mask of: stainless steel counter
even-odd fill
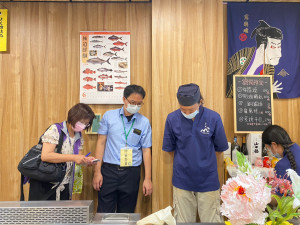
[[[96,213],[94,218],[92,222],[93,224],[110,225],[114,224],[127,225],[135,225],[138,220],[140,220],[140,214],[138,213],[127,214],[125,213]]]
[[[0,224],[88,224],[92,221],[93,217],[93,201],[11,201],[7,202],[3,201],[4,202],[0,202]]]
[[[71,225],[80,224],[93,225],[97,224],[106,225],[135,225],[137,221],[141,219],[140,213],[127,214],[107,213],[99,213],[93,214],[94,208],[93,201],[76,201],[26,201],[19,202],[15,201],[7,202],[0,202],[0,224],[35,224],[39,225],[44,224],[59,225]],[[179,223],[176,225],[224,225],[224,223]],[[295,225],[300,224],[300,219],[294,219],[289,221]]]

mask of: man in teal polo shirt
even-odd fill
[[[95,157],[103,162],[96,165],[94,169],[93,185],[94,189],[98,191],[98,207],[97,211],[103,213],[133,213],[136,205],[139,187],[140,175],[140,166],[143,160],[145,169],[145,178],[143,184],[143,192],[145,196],[151,195],[152,191],[151,170],[151,157],[152,133],[150,124],[148,119],[142,115],[138,113],[143,104],[143,100],[145,96],[145,91],[141,86],[135,85],[129,85],[124,89],[123,100],[124,104],[122,108],[108,111],[103,115],[98,132],[98,136]]]
[[[194,84],[187,84],[179,87],[177,94],[180,109],[169,114],[166,121],[162,150],[169,152],[174,151],[173,176],[172,178],[173,190],[174,216],[178,223],[196,222],[196,216],[197,210],[202,223],[215,223],[222,222],[222,218],[219,211],[220,205],[220,194],[219,190],[220,186],[218,177],[216,153],[218,155],[228,149],[228,145],[220,114],[204,107],[203,106],[203,99],[198,85]]]

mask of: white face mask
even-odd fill
[[[196,118],[196,116],[199,112],[199,110],[196,110],[196,111],[190,114],[188,114],[188,115],[181,111],[182,115],[186,118],[189,119],[193,119],[195,116]]]
[[[140,110],[141,106],[136,105],[128,104],[126,108],[127,112],[131,113],[129,114],[134,114],[138,112]]]

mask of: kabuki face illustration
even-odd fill
[[[251,35],[251,38],[255,37],[257,44],[257,48],[264,47],[265,55],[265,64],[269,64],[274,66],[278,65],[280,57],[282,56],[281,51],[281,42],[283,38],[283,35],[281,30],[275,27],[273,27],[268,24],[263,20],[259,20],[260,25],[256,27],[253,31]]]
[[[268,37],[267,40],[267,45],[265,49],[265,63],[268,64],[275,66],[278,65],[280,59],[282,55],[281,52],[281,40],[279,39],[272,38]]]

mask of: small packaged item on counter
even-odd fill
[[[279,160],[278,158],[274,157],[273,158],[271,161],[271,165],[273,169],[274,168]]]
[[[231,160],[229,157],[227,157],[224,159],[226,167],[232,166],[236,166]]]
[[[265,156],[263,160],[263,167],[270,168],[271,168],[271,162],[269,158],[270,157]]]
[[[256,157],[255,164],[253,164],[257,167],[263,167],[263,158],[261,157]]]

